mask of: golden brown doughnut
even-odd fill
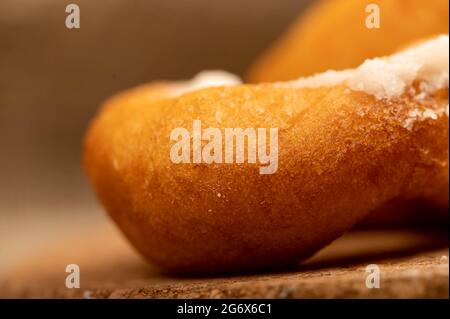
[[[401,73],[404,87],[373,81],[374,71],[371,67],[285,83],[208,88],[177,95],[183,84],[173,83],[151,85],[123,92],[107,101],[93,122],[86,136],[84,158],[87,173],[103,205],[132,244],[150,261],[169,271],[195,273],[231,272],[273,267],[294,263],[311,255],[344,233],[375,208],[396,197],[414,198],[435,196],[448,178],[448,38],[443,37],[447,47],[444,57],[420,57],[424,62],[414,75]],[[226,128],[278,128],[278,170],[273,174],[260,174],[259,166],[251,163],[174,164],[169,155],[174,142],[169,138],[174,128],[183,127],[191,130],[194,119],[201,119],[203,127]],[[401,56],[387,64],[398,63],[409,57]]]
[[[253,82],[266,82],[287,80],[331,69],[342,69],[357,66],[367,58],[389,54],[442,32],[449,32],[448,0],[382,0],[378,1],[352,0],[322,0],[315,3],[302,15],[278,41],[255,61],[248,72],[248,81]],[[418,202],[399,198],[378,209],[365,219],[364,225],[389,225],[415,222],[425,220],[438,222],[448,219],[448,182],[442,189],[442,196],[436,199],[429,198]],[[365,7],[370,4],[379,5],[381,21],[379,29],[368,29],[365,23],[369,14]]]
[[[306,76],[332,69],[338,70],[356,67],[366,59],[391,54],[414,41],[430,37],[442,33],[448,33],[449,23],[449,0],[379,0],[375,1],[359,0],[323,0],[314,2],[276,43],[259,57],[249,70],[247,80],[255,83],[291,80],[301,76]],[[366,27],[366,19],[371,11],[366,12],[366,6],[373,3],[378,4],[380,11],[380,29],[370,29]]]

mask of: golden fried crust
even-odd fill
[[[87,172],[103,205],[135,247],[149,260],[169,271],[206,273],[239,271],[271,267],[294,262],[309,256],[341,235],[374,208],[397,196],[427,196],[435,191],[435,185],[441,183],[443,166],[448,156],[448,117],[444,115],[436,119],[418,120],[410,131],[404,127],[408,111],[415,108],[434,108],[447,105],[448,95],[446,89],[422,104],[407,96],[391,101],[379,101],[364,93],[353,92],[342,86],[312,89],[281,88],[270,85],[248,85],[205,89],[174,98],[163,98],[163,86],[151,86],[120,94],[107,102],[92,124],[86,136],[84,159]],[[203,127],[279,128],[279,170],[274,175],[260,175],[256,164],[173,164],[170,159],[170,131],[178,126],[192,130],[192,119],[200,119]]]
[[[253,64],[249,71],[247,79],[251,82],[268,82],[288,80],[321,72],[331,69],[339,70],[358,66],[366,59],[391,54],[401,47],[409,44],[414,41],[443,33],[448,33],[449,23],[449,0],[379,0],[375,1],[357,0],[324,0],[313,4],[292,26],[278,41]],[[367,29],[365,22],[368,15],[365,7],[370,3],[379,4],[381,21],[379,29]]]

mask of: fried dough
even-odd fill
[[[448,36],[437,40],[444,56],[423,56],[425,51],[412,51],[387,60],[374,60],[375,68],[362,67],[334,75],[326,74],[319,78],[301,79],[293,82],[208,88],[186,92],[180,83],[158,83],[123,92],[107,101],[92,123],[86,135],[84,161],[87,172],[101,202],[128,239],[147,259],[168,271],[186,273],[218,273],[270,268],[296,263],[308,257],[343,234],[374,209],[395,198],[430,198],[440,194],[442,185],[448,184]],[[176,126],[191,129],[193,119],[200,119],[204,126],[222,129],[232,127],[279,128],[279,148],[278,171],[271,175],[260,175],[257,166],[249,163],[213,164],[175,164],[170,160],[171,132]],[[386,84],[384,78],[376,79],[375,73],[380,63],[391,76],[392,83]],[[421,67],[397,65],[416,55]],[[402,79],[402,91],[395,81]]]
[[[307,76],[332,69],[339,70],[356,67],[366,59],[391,54],[415,41],[431,37],[443,33],[448,33],[449,23],[449,2],[445,0],[380,0],[376,1],[356,0],[322,0],[313,3],[294,23],[289,30],[255,61],[248,72],[247,81],[255,83],[291,80],[303,76]],[[380,21],[380,29],[371,29],[366,26],[366,19],[370,13],[366,12],[366,6],[373,3],[379,5]]]

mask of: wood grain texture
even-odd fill
[[[351,232],[336,241],[305,263],[296,268],[273,273],[248,274],[223,277],[176,277],[162,273],[142,260],[129,246],[109,221],[102,219],[66,218],[55,224],[42,223],[38,231],[32,222],[19,234],[29,234],[21,238],[22,248],[17,245],[0,259],[0,298],[449,298],[449,274],[447,232],[443,231],[391,230],[359,230]],[[71,263],[79,264],[81,272],[81,289],[67,289],[65,285],[65,266]],[[381,286],[378,290],[365,288],[366,265],[376,263],[381,269]],[[33,240],[36,233],[47,234],[47,239]],[[64,231],[55,232],[55,226],[63,227]],[[7,232],[1,232],[3,239],[7,239]]]

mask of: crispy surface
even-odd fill
[[[366,59],[391,54],[399,49],[417,40],[448,32],[449,24],[449,2],[445,0],[379,0],[375,1],[357,0],[322,0],[312,4],[310,8],[304,13],[278,41],[253,64],[248,73],[248,81],[253,82],[268,82],[288,80],[321,72],[331,69],[339,70],[358,66]],[[381,21],[379,29],[368,29],[365,24],[366,18],[369,14],[364,10],[369,3],[379,4]]]
[[[274,45],[261,55],[251,67],[248,73],[248,81],[253,82],[267,82],[287,80],[322,72],[332,68],[338,70],[354,67],[362,63],[365,59],[390,54],[411,44],[440,33],[448,33],[449,21],[448,0],[381,0],[374,2],[359,0],[322,0],[315,3],[306,11]],[[387,225],[448,220],[448,180],[441,187],[440,195],[436,195],[431,198],[412,200],[399,198],[378,209],[365,219],[364,225]],[[368,3],[376,3],[380,6],[381,29],[367,29],[364,21],[369,14],[364,9]]]
[[[440,108],[448,104],[448,93],[446,89],[421,103],[406,95],[391,101],[379,101],[364,93],[350,91],[342,86],[312,89],[281,88],[270,85],[243,85],[225,88],[211,88],[189,93],[177,98],[164,97],[171,89],[171,84],[143,87],[122,93],[106,102],[102,110],[93,122],[86,136],[84,160],[87,172],[103,205],[136,248],[152,262],[169,271],[203,273],[240,271],[284,265],[309,256],[341,235],[372,210],[395,197],[433,197],[448,176],[448,116],[417,121],[411,131],[404,127],[408,111],[417,108]],[[173,142],[169,138],[171,130],[177,127],[192,129],[192,119],[201,119],[203,128],[250,127],[279,127],[279,169],[274,175],[259,175],[257,164],[172,164],[169,155]]]

